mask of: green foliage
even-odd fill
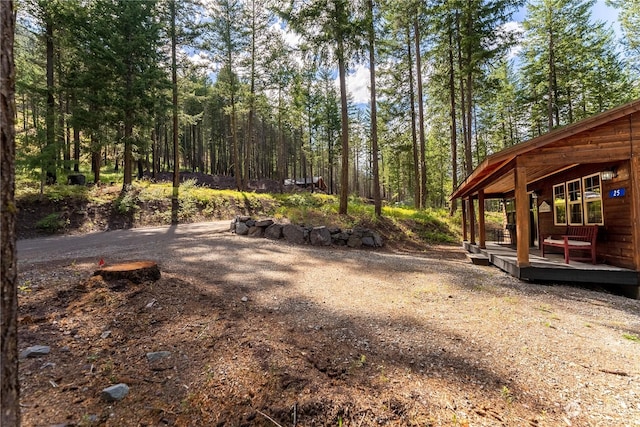
[[[130,215],[139,210],[139,188],[135,187],[131,187],[128,191],[123,191],[114,202],[114,207],[118,213],[126,215]]]
[[[64,217],[63,213],[51,213],[37,222],[35,227],[45,232],[50,233],[55,233],[64,230],[70,223],[69,219]]]
[[[640,337],[636,334],[624,333],[622,334],[623,338],[624,338],[633,342],[640,343]]]

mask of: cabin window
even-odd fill
[[[584,223],[592,225],[603,225],[603,211],[602,204],[601,183],[599,174],[594,174],[583,178],[584,198],[583,196],[584,204]]]
[[[554,214],[554,225],[567,225],[567,205],[565,183],[553,186]]]
[[[576,180],[567,182],[568,210],[568,221],[569,225],[583,225],[583,210],[581,186],[581,179]]]

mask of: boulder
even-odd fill
[[[247,235],[249,228],[245,222],[238,222],[235,227],[235,231],[237,235]]]
[[[363,246],[370,247],[375,247],[375,242],[372,236],[363,236],[361,240]]]
[[[281,239],[283,235],[283,226],[279,224],[274,223],[267,227],[265,230],[264,236],[269,239],[276,240]]]
[[[297,225],[291,224],[284,225],[282,230],[284,238],[289,242],[293,244],[305,244],[305,230],[301,227]]]
[[[259,227],[263,227],[265,228],[270,226],[275,223],[274,222],[272,219],[262,219],[264,220],[260,220],[256,221],[255,226]]]
[[[315,246],[326,246],[330,245],[332,241],[331,234],[328,228],[324,226],[319,227],[314,227],[310,232],[309,239],[311,244]]]
[[[249,228],[255,226],[256,222],[255,220],[251,219],[250,219],[245,222],[245,223]]]
[[[362,241],[360,237],[359,238],[357,234],[352,234],[349,238],[346,245],[352,248],[358,248],[362,246]]]
[[[264,236],[264,230],[262,227],[256,226],[250,226],[248,230],[247,235],[250,237],[254,237],[259,238]]]

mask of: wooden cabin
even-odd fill
[[[463,238],[468,249],[483,250],[487,247],[487,236],[484,218],[485,199],[499,199],[505,207],[508,228],[511,232],[515,250],[512,268],[504,268],[520,278],[525,278],[566,281],[562,277],[591,282],[618,284],[631,287],[630,295],[639,298],[638,288],[640,273],[640,99],[506,149],[487,157],[464,181],[452,195],[451,200],[459,199],[463,200]],[[600,273],[587,272],[583,275],[564,272],[557,274],[535,272],[541,265],[532,262],[532,254],[538,255],[546,236],[566,234],[568,226],[583,227],[596,225],[595,256],[597,265],[617,267],[623,274],[619,280],[611,269],[599,269]]]

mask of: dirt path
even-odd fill
[[[38,343],[52,346],[50,355],[21,361],[25,425],[95,425],[276,426],[305,426],[431,425],[436,426],[640,426],[640,301],[573,287],[536,285],[520,282],[493,268],[473,266],[458,248],[437,247],[424,255],[290,246],[284,243],[238,237],[227,233],[228,222],[101,233],[89,236],[23,241],[19,244],[21,296],[21,349]],[[159,262],[164,277],[154,284],[109,283],[88,279],[100,257],[109,263],[147,258]],[[100,390],[120,381],[129,385],[130,393],[121,402],[109,403],[100,400]],[[171,356],[159,362],[148,362],[146,352],[169,351]]]

